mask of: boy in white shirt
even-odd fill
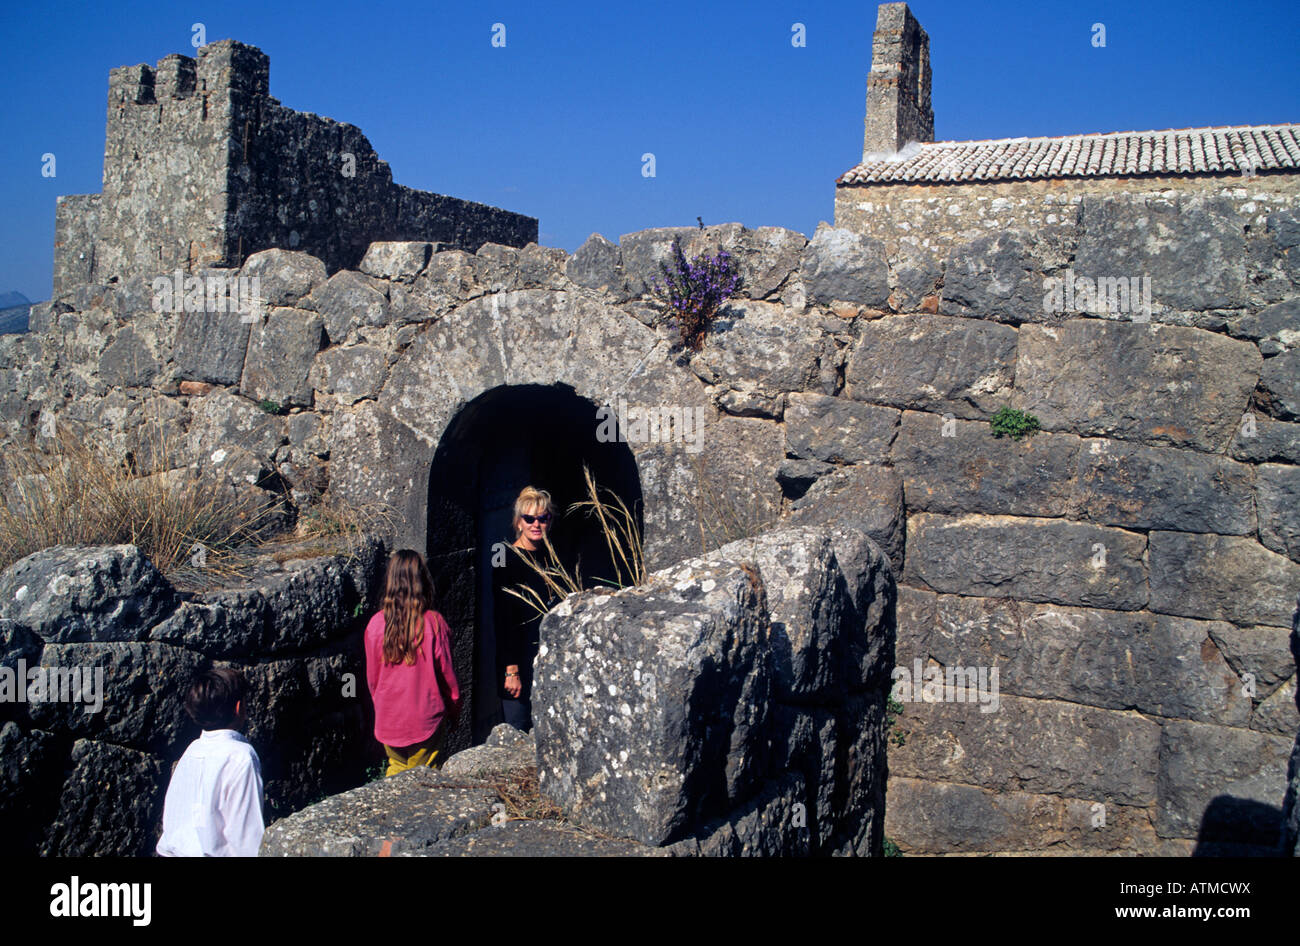
[[[259,756],[240,731],[246,722],[244,699],[245,681],[238,671],[228,668],[213,668],[197,676],[185,699],[185,711],[203,730],[201,736],[189,745],[174,769],[165,799],[162,835],[156,848],[160,856],[257,856],[264,828],[262,813],[263,787]]]

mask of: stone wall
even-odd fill
[[[1294,280],[1296,260],[1285,253],[1295,238],[1269,227],[1268,215],[1293,208],[1300,191],[1300,177],[1294,174],[1262,172],[1253,177],[1229,176],[1068,179],[964,183],[862,185],[836,186],[834,212],[836,225],[880,241],[906,279],[890,287],[900,293],[900,306],[916,305],[913,296],[930,288],[957,249],[981,237],[993,237],[1007,229],[1031,232],[1043,265],[1052,273],[1071,265],[1081,275],[1089,275],[1075,259],[1076,244],[1087,223],[1080,215],[1106,197],[1140,198],[1171,206],[1188,197],[1214,198],[1227,216],[1210,220],[1206,235],[1222,232],[1222,222],[1230,220],[1241,228],[1231,269],[1241,272],[1248,259],[1254,263],[1252,276],[1264,282],[1253,284],[1272,302],[1287,295],[1291,280],[1277,277],[1263,261],[1271,259],[1285,266]],[[1205,221],[1197,219],[1178,228],[1179,239],[1192,240]]]
[[[420,239],[474,251],[486,241],[521,246],[537,238],[537,219],[475,203],[395,185],[390,171],[358,127],[286,108],[269,95],[269,59],[259,49],[229,40],[202,46],[196,59],[172,54],[155,64],[116,68],[110,73],[103,188],[97,214],[87,212],[87,197],[63,198],[56,219],[54,299],[74,290],[79,283],[107,283],[118,277],[164,275],[210,267],[238,267],[253,253],[273,246],[315,253],[331,271],[356,266],[371,240]]]
[[[894,641],[894,581],[882,550],[855,528],[779,529],[664,568],[638,587],[585,592],[565,599],[543,622],[534,704],[537,726],[529,738],[503,724],[480,746],[451,756],[442,772],[405,773],[327,800],[272,825],[263,841],[263,856],[438,856],[471,854],[741,856],[880,856],[883,852],[886,708]],[[519,797],[530,782],[538,787],[532,804]],[[528,816],[545,805],[552,802],[549,820]]]
[[[997,229],[939,253],[826,226],[814,235],[730,226],[640,231],[612,243],[595,234],[573,256],[552,248],[485,245],[473,254],[416,243],[373,244],[357,270],[329,274],[322,261],[280,249],[253,255],[241,272],[259,273],[272,301],[264,322],[207,312],[157,319],[138,285],[86,286],[64,301],[34,308],[32,335],[0,341],[8,436],[39,439],[43,418],[80,419],[117,431],[121,441],[155,412],[186,432],[186,462],[230,466],[234,479],[277,474],[301,507],[330,494],[349,502],[384,500],[401,511],[392,541],[428,551],[454,620],[458,673],[470,679],[477,638],[473,571],[488,568],[490,550],[438,530],[474,509],[429,508],[435,489],[473,473],[437,464],[445,439],[496,436],[471,419],[499,391],[557,391],[591,405],[700,406],[705,414],[700,442],[629,442],[644,506],[647,560],[656,569],[783,521],[860,527],[883,549],[900,581],[897,666],[999,669],[999,705],[906,703],[894,726],[887,834],[908,852],[1261,852],[1275,839],[1297,717],[1286,641],[1300,584],[1296,491],[1300,446],[1295,199],[1244,195],[1085,196],[1059,231]],[[745,282],[699,353],[683,352],[644,288],[678,235],[692,252],[723,246],[738,256]],[[1151,322],[1128,312],[1043,312],[1044,280],[1072,268],[1079,274],[1149,277]],[[987,420],[1004,404],[1034,412],[1044,431],[1020,443],[991,437]]]
[[[907,507],[906,563],[901,576],[898,665],[1000,667],[1002,710],[982,716],[959,704],[908,705],[899,724],[904,741],[892,749],[888,831],[905,849],[922,853],[1043,851],[1251,853],[1274,848],[1286,760],[1297,725],[1294,669],[1285,649],[1300,584],[1294,491],[1300,483],[1300,414],[1295,395],[1300,319],[1296,177],[1264,176],[1233,181],[1075,182],[839,189],[836,218],[892,259],[892,307],[865,324],[845,373],[848,396],[902,411],[889,459],[903,481]],[[1149,310],[1045,312],[1046,278],[1146,278],[1151,289]],[[990,438],[986,419],[1003,403],[1034,412],[1046,431],[1019,444]]]
[[[7,692],[0,706],[0,833],[7,853],[59,856],[151,855],[161,829],[162,804],[173,764],[200,731],[183,712],[183,698],[193,673],[214,661],[241,669],[249,683],[247,735],[261,757],[268,816],[282,816],[322,796],[360,783],[379,749],[370,736],[371,713],[366,692],[361,631],[377,604],[385,550],[372,538],[348,552],[293,558],[289,547],[256,563],[246,577],[202,593],[179,593],[134,546],[52,547],[24,558],[0,574],[0,660]],[[84,684],[36,691],[35,680],[76,670]]]

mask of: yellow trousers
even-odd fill
[[[428,766],[436,769],[441,767],[444,761],[441,755],[445,735],[441,730],[429,739],[411,746],[399,747],[384,746],[388,761],[385,776],[391,776],[410,769]]]

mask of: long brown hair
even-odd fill
[[[432,610],[435,584],[421,554],[409,549],[403,549],[394,552],[389,559],[382,608],[385,622],[383,645],[383,661],[387,664],[415,664],[424,638],[425,612]]]

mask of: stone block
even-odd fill
[[[349,406],[364,398],[376,398],[387,376],[388,361],[385,352],[368,344],[344,347],[334,346],[318,354],[311,371],[309,382],[316,391],[336,397],[339,404]]]
[[[1016,324],[1033,321],[1044,321],[1042,263],[1032,255],[1029,234],[1006,230],[979,237],[954,248],[946,260],[940,313],[949,315],[991,319]]]
[[[98,361],[98,375],[104,383],[117,387],[126,387],[148,385],[161,369],[160,361],[142,337],[129,325],[114,334],[112,339],[104,349]]]
[[[383,291],[365,276],[350,270],[336,272],[301,302],[301,308],[315,311],[320,314],[330,345],[344,342],[353,326],[384,326],[389,321],[390,305]]]
[[[803,776],[798,773],[788,773],[783,777],[772,782],[757,796],[728,818],[710,825],[700,836],[673,845],[668,853],[678,856],[729,857],[781,857],[806,856],[811,850],[810,830],[805,823],[801,825],[797,805],[803,805],[806,792]]]
[[[1053,519],[973,515],[954,517],[920,512],[909,517],[907,525],[907,560],[902,580],[939,592],[983,596],[1005,596],[1027,601],[1051,602],[1121,610],[1138,610],[1147,604],[1146,537],[1137,533]],[[1154,579],[1156,568],[1153,560],[1151,571]]]
[[[46,857],[136,857],[152,855],[167,782],[165,768],[155,756],[106,742],[79,738],[73,745],[70,770],[60,792],[57,813],[49,827],[40,854]]]
[[[402,851],[397,856],[462,857],[641,857],[666,856],[663,850],[629,841],[593,835],[566,823],[550,820],[510,820],[497,825],[490,825],[482,829],[437,842],[422,850]]]
[[[1010,326],[979,320],[933,315],[914,314],[903,316],[889,316],[863,323],[845,370],[846,392],[851,398],[902,408],[954,413],[957,417],[985,419],[1006,403],[1016,376],[1017,331]]]
[[[865,534],[885,552],[894,575],[902,575],[904,556],[905,523],[903,479],[893,468],[864,464],[835,471],[821,478],[800,499],[793,503],[783,525],[793,526],[822,525],[854,528]]]
[[[779,304],[735,299],[720,308],[709,330],[702,350],[691,357],[691,369],[707,383],[772,400],[782,393],[822,389],[823,366],[833,363],[834,344],[826,339],[817,321],[809,316],[795,316]]]
[[[1261,544],[1273,551],[1286,555],[1294,561],[1300,561],[1300,467],[1291,465],[1263,464],[1257,468],[1255,501],[1259,516],[1259,536]]]
[[[893,277],[894,289],[889,298],[889,307],[898,312],[906,313],[918,311],[928,299],[936,300],[944,276],[943,263],[929,252],[909,242],[901,242],[898,247],[896,259],[893,264]]]
[[[906,730],[906,744],[889,748],[890,776],[967,784],[1001,793],[1019,791],[1145,807],[1155,802],[1161,725],[1136,713],[1113,711],[1067,703],[1000,695],[997,711],[985,713],[970,703],[907,703],[896,725]]]
[[[1159,324],[1114,323],[1095,319],[1074,319],[1055,325],[1023,325],[1014,375],[1021,408],[1037,415],[1045,430],[1068,430],[1074,433],[1219,452],[1233,437],[1258,379],[1262,361],[1256,346],[1201,329]]]
[[[284,440],[285,420],[267,412],[248,399],[225,391],[214,391],[195,405],[193,419],[185,436],[185,449],[189,458],[205,465],[214,462],[213,456],[217,451],[241,448],[256,457],[269,461]]]
[[[1210,635],[1233,671],[1242,676],[1249,674],[1256,690],[1255,698],[1260,699],[1269,695],[1295,674],[1294,660],[1288,649],[1289,632],[1285,628],[1264,626],[1238,627],[1222,622],[1214,622],[1209,629]]]
[[[0,619],[11,621],[50,643],[99,642],[138,639],[146,629],[166,617],[177,605],[176,595],[170,584],[135,545],[109,546],[52,546],[22,558],[0,574]]]
[[[661,264],[671,264],[672,259],[671,248],[674,238],[680,238],[684,246],[696,231],[691,226],[649,229],[623,235],[619,241],[623,274],[627,294],[631,297],[639,296],[647,293],[652,282],[662,281]]]
[[[1228,332],[1235,337],[1247,339],[1255,342],[1266,357],[1276,355],[1300,346],[1300,299],[1291,298],[1246,314],[1228,324]]]
[[[35,729],[25,732],[15,721],[0,722],[0,829],[3,833],[6,851],[12,854],[34,855],[38,853],[50,820],[57,808],[57,802],[63,781],[66,750],[52,734]]]
[[[904,411],[892,458],[896,469],[903,475],[907,506],[910,510],[949,513],[971,512],[1050,517],[1065,514],[1075,487],[1075,468],[1080,448],[1079,437],[1039,433],[1018,442],[1006,437],[995,438],[988,422],[968,422],[924,412]]]
[[[280,249],[268,249],[250,255],[244,263],[240,271],[241,277],[258,277],[259,297],[264,308],[292,306],[326,279],[326,266],[320,259],[303,252]]]
[[[847,229],[831,227],[822,223],[803,252],[799,275],[804,287],[808,303],[814,305],[828,305],[834,302],[851,302],[879,309],[887,308],[890,293],[886,250],[882,242]]]
[[[1296,607],[1296,593],[1300,586],[1300,565],[1266,549],[1249,537],[1189,534],[1178,532],[1152,531],[1150,537],[1151,608],[1165,613],[1229,621],[1239,625],[1290,626]]]
[[[42,652],[41,667],[59,670],[62,678],[66,671],[79,670],[83,681],[82,700],[56,700],[51,692],[40,702],[28,695],[30,717],[40,728],[170,757],[179,755],[184,743],[199,733],[183,710],[184,689],[205,660],[199,654],[166,644],[133,642],[89,643],[47,644]],[[89,687],[83,684],[88,674],[94,682]],[[96,710],[94,696],[103,697]]]
[[[239,393],[255,401],[270,401],[281,407],[295,406],[312,407],[312,387],[309,380],[311,367],[324,342],[323,320],[317,313],[294,309],[273,309],[265,324],[253,326]]]
[[[1078,455],[1076,494],[1069,506],[1069,516],[1103,524],[1139,529],[1154,529],[1227,534],[1253,534],[1256,527],[1254,477],[1251,467],[1220,456],[1209,456],[1192,451],[1127,443],[1115,440],[1086,440]]]
[[[784,417],[787,454],[794,457],[837,463],[855,463],[866,460],[879,462],[887,458],[897,430],[899,415],[897,410],[870,405],[843,398],[811,393],[791,393],[788,398]]]
[[[1159,789],[1155,820],[1157,833],[1163,837],[1195,838],[1202,843],[1238,843],[1275,846],[1281,826],[1278,802],[1284,796],[1288,760],[1292,746],[1292,740],[1230,727],[1171,720],[1163,724],[1159,755]]]
[[[1229,448],[1229,456],[1242,461],[1300,464],[1300,424],[1277,421],[1260,414],[1251,413],[1242,417]]]
[[[568,279],[579,286],[599,291],[609,291],[618,296],[622,294],[622,278],[620,270],[621,256],[619,246],[610,242],[598,233],[592,233],[566,263],[565,271]]]
[[[1280,420],[1292,421],[1300,420],[1300,350],[1295,349],[1265,359],[1259,380],[1259,386],[1270,414]]]
[[[686,837],[744,800],[744,788],[765,773],[752,767],[753,746],[761,745],[771,692],[767,603],[759,574],[726,562],[695,561],[655,575],[649,584],[612,594],[587,593],[566,599],[543,620],[533,693],[541,794],[557,802],[573,821],[657,847]]]
[[[266,829],[259,856],[338,857],[392,856],[427,853],[438,843],[481,829],[490,822],[500,798],[486,782],[445,775],[433,769],[419,767],[332,797],[281,819]]]
[[[1237,631],[1229,624],[1138,612],[1130,613],[1027,603],[1008,599],[937,595],[904,586],[899,593],[897,663],[915,678],[914,661],[927,668],[933,660],[942,668],[999,667],[999,690],[1019,696],[1062,701],[1115,710],[1136,709],[1148,715],[1185,718],[1245,727],[1251,715],[1251,702],[1238,675],[1242,657],[1258,670],[1260,691],[1271,692],[1278,682],[1267,675],[1279,656],[1266,650],[1257,656],[1243,648],[1235,653],[1236,664],[1215,645],[1219,638]]]
[[[722,251],[729,253],[741,278],[740,293],[754,300],[774,297],[800,263],[802,253],[808,241],[804,234],[778,227],[762,227],[752,230],[735,223],[707,227],[692,233],[689,239],[683,239],[683,249],[688,259],[704,254],[713,256]]]
[[[251,324],[238,312],[199,312],[182,312],[178,317],[178,325],[173,355],[178,376],[185,379],[223,385],[237,384],[242,374]]]
[[[792,499],[800,499],[818,478],[833,471],[837,468],[829,463],[813,460],[797,460],[787,459],[781,461],[776,472],[776,479],[781,485],[785,496]]]
[[[769,633],[775,698],[783,702],[839,702],[865,685],[868,679],[883,679],[880,665],[887,662],[889,628],[864,622],[866,615],[857,614],[857,601],[871,583],[870,576],[852,571],[861,556],[873,556],[876,569],[883,567],[883,556],[878,549],[855,548],[847,576],[837,560],[835,538],[824,528],[806,527],[768,532],[756,538],[736,541],[718,549],[708,557],[756,565],[763,581],[771,623]],[[848,585],[849,577],[855,578],[853,588]]]
[[[1107,803],[1100,799],[1079,799],[1015,791],[993,792],[977,787],[919,779],[894,777],[890,780],[885,832],[898,841],[905,855],[929,856],[962,853],[1036,852],[1075,856],[1109,854],[1142,855],[1171,854],[1154,833],[1147,808]]]
[[[371,242],[358,267],[361,272],[379,279],[410,283],[426,268],[435,246],[427,242],[409,241],[405,242]]]
[[[519,251],[518,264],[518,284],[520,289],[541,289],[558,290],[564,288],[564,275],[568,256],[564,249],[541,246],[535,243],[530,243]]]
[[[484,744],[465,749],[448,757],[441,770],[445,775],[484,778],[500,776],[513,771],[536,767],[536,743],[532,733],[525,734],[506,723],[501,723],[493,728]]]

